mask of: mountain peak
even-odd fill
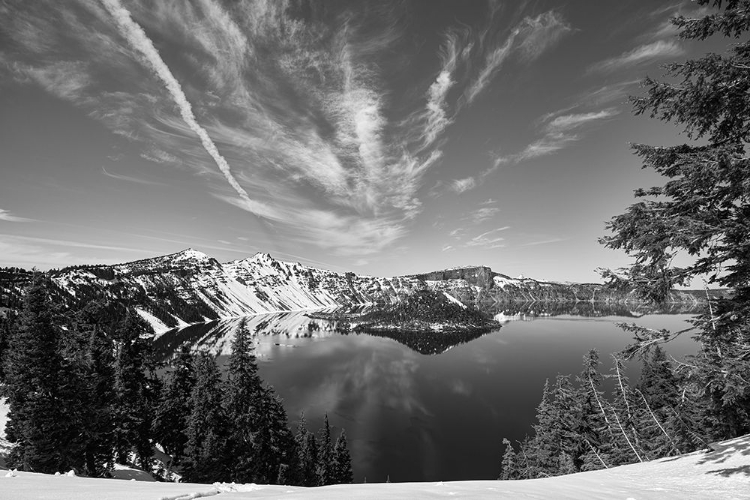
[[[261,261],[272,261],[276,260],[268,253],[264,252],[256,252],[250,259],[250,260]]]
[[[194,259],[203,260],[211,258],[206,254],[190,247],[181,251],[167,256],[174,260]]]

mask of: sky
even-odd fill
[[[42,1],[0,0],[0,266],[46,269],[82,264],[125,262],[195,248],[223,262],[266,252],[279,259],[333,270],[392,277],[466,265],[485,265],[502,274],[565,281],[601,281],[595,269],[628,265],[625,254],[604,248],[597,240],[606,234],[605,222],[634,202],[633,190],[661,183],[631,152],[630,143],[668,145],[687,141],[678,127],[634,114],[628,96],[643,95],[642,78],[663,76],[662,65],[721,50],[724,44],[679,41],[669,17],[705,15],[693,2],[676,0],[519,1],[445,0],[384,1],[352,0],[100,0]]]

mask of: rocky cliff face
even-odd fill
[[[79,266],[51,272],[52,279],[71,302],[84,303],[92,298],[104,296],[127,301],[159,332],[197,322],[273,312],[297,311],[376,304],[394,304],[418,290],[434,290],[463,303],[500,310],[503,304],[538,302],[587,302],[618,303],[637,302],[630,294],[611,291],[598,284],[577,284],[546,282],[525,278],[510,278],[483,266],[458,268],[416,275],[387,278],[340,273],[277,260],[263,252],[246,259],[222,263],[198,251],[189,249],[174,254],[111,266]],[[697,302],[693,294],[683,292],[674,294],[674,302]]]
[[[491,268],[484,266],[472,266],[470,267],[464,267],[432,272],[423,274],[413,275],[412,277],[422,281],[442,281],[461,280],[472,286],[488,289],[493,287],[493,277],[499,273],[492,273]]]

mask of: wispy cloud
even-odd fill
[[[504,247],[505,238],[496,235],[497,234],[510,228],[510,226],[504,226],[483,233],[465,242],[464,246],[469,247],[484,247],[490,249]]]
[[[628,89],[633,87],[639,83],[640,79],[629,79],[624,81],[606,85],[588,90],[582,93],[577,100],[578,102],[587,103],[593,106],[611,105],[613,103],[623,103],[627,102]]]
[[[572,28],[557,11],[549,11],[536,17],[528,17],[524,19],[519,31],[520,38],[519,49],[521,52],[521,56],[526,62],[530,62],[538,58],[541,54],[554,45],[564,36],[572,31]]]
[[[405,235],[422,209],[425,176],[442,161],[447,129],[455,123],[466,104],[486,90],[510,57],[520,64],[530,64],[562,39],[572,29],[557,11],[526,16],[526,7],[515,9],[513,16],[500,18],[499,11],[510,12],[499,2],[492,2],[486,25],[468,27],[456,23],[445,28],[429,77],[417,83],[411,95],[399,96],[388,84],[392,54],[399,53],[405,66],[413,52],[401,55],[398,44],[409,37],[399,5],[346,4],[340,9],[314,9],[302,16],[296,3],[285,0],[165,2],[105,0],[98,2],[52,2],[43,16],[28,2],[0,3],[3,26],[13,43],[14,60],[0,68],[21,84],[33,83],[76,106],[140,148],[142,159],[169,167],[188,169],[200,175],[208,194],[261,217],[283,235],[345,255],[368,254],[392,245]],[[480,174],[447,185],[460,192],[478,185]],[[110,178],[139,183],[149,182],[127,173],[103,170]]]
[[[465,40],[467,35],[465,31],[451,30],[446,33],[444,42],[440,49],[441,68],[435,80],[430,86],[427,93],[427,101],[425,109],[414,116],[410,120],[422,122],[421,148],[425,149],[435,142],[440,135],[453,121],[453,117],[448,115],[447,104],[448,93],[456,82],[453,76],[461,60],[465,58],[472,47]]]
[[[492,207],[486,206],[478,209],[472,212],[463,219],[469,221],[474,224],[479,224],[494,217],[500,213],[501,209],[497,207]]]
[[[550,244],[561,242],[567,240],[567,238],[551,237],[553,238],[549,238],[528,242],[519,246],[525,247],[530,246],[534,246]]]
[[[451,186],[454,191],[459,194],[471,189],[475,187],[477,181],[472,177],[468,177],[468,178],[453,180]]]
[[[487,54],[484,65],[479,74],[474,81],[468,88],[465,93],[467,102],[471,103],[487,86],[496,72],[510,55],[515,39],[518,34],[517,29],[510,33],[502,45],[496,47]]]
[[[174,155],[162,150],[153,148],[149,151],[141,153],[142,158],[157,164],[167,164],[165,163],[178,164],[180,160]]]
[[[196,133],[203,147],[214,160],[228,182],[241,198],[247,202],[251,201],[246,191],[239,184],[233,175],[227,161],[220,153],[206,130],[197,122],[191,105],[181,86],[161,57],[153,43],[141,27],[132,18],[129,11],[123,7],[119,0],[103,0],[103,4],[115,20],[119,28],[131,46],[139,52],[153,71],[163,82],[179,109],[181,116],[192,131]]]
[[[246,202],[235,197],[216,195],[221,199],[244,209],[258,213],[268,220],[283,223],[293,230],[288,234],[290,238],[302,244],[312,241],[318,242],[320,246],[341,255],[366,255],[376,253],[391,245],[403,236],[404,228],[403,221],[385,217],[362,218],[355,213],[347,214],[332,210],[324,210],[317,208],[304,200],[286,198],[286,203],[273,206],[256,202],[250,207],[245,206]]]
[[[108,250],[138,253],[149,253],[149,251],[141,248],[134,248],[97,244],[50,238],[31,237],[25,236],[6,234],[0,234],[0,238],[7,240],[12,240],[39,243],[57,247],[76,248],[83,248],[103,250]]]
[[[114,173],[108,171],[102,166],[102,173],[106,176],[113,179],[125,181],[145,185],[165,185],[167,184],[157,181],[144,179],[136,177],[130,176]]]
[[[654,42],[642,45],[622,54],[618,56],[601,61],[589,67],[587,71],[589,73],[599,72],[610,73],[623,69],[631,68],[635,66],[651,62],[655,60],[672,58],[685,54],[684,49],[675,41],[669,41],[659,40]]]
[[[466,102],[471,103],[487,86],[495,75],[510,56],[517,52],[522,62],[529,63],[535,60],[544,52],[560,40],[571,28],[559,13],[553,11],[549,11],[534,17],[526,17],[508,33],[505,39],[486,53],[484,63],[478,75],[465,92]]]
[[[24,218],[26,217],[21,217],[13,215],[10,211],[4,209],[0,209],[0,221],[11,222],[29,222],[34,221],[34,219]]]
[[[547,123],[546,128],[547,132],[564,132],[581,126],[589,122],[608,118],[618,113],[617,109],[611,108],[593,112],[561,115],[554,118]]]
[[[498,156],[490,170],[496,169],[499,164],[508,163],[516,163],[551,154],[565,148],[572,143],[581,139],[583,134],[579,130],[587,125],[613,117],[621,112],[616,108],[608,108],[601,110],[582,113],[571,113],[565,114],[551,113],[540,118],[543,123],[541,129],[543,133],[542,137],[530,143],[521,152],[507,156]],[[566,108],[563,112],[570,110]]]

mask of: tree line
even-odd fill
[[[352,482],[351,461],[343,429],[334,442],[327,416],[318,437],[307,429],[303,415],[295,433],[290,429],[282,402],[271,386],[265,385],[259,376],[250,333],[244,325],[236,331],[225,374],[220,370],[214,356],[182,349],[166,370],[155,362],[151,333],[137,313],[116,300],[94,299],[78,310],[53,302],[55,285],[47,276],[39,272],[25,293],[21,310],[0,320],[0,383],[9,408],[6,438],[14,444],[7,465],[26,471],[50,473],[71,470],[87,476],[108,477],[115,463],[137,466],[159,478],[199,482],[231,481],[312,486]],[[167,457],[156,461],[155,452],[163,451]]]
[[[745,35],[750,28],[750,0],[696,0],[706,14],[696,18],[677,16],[671,20],[682,40],[726,39],[731,42],[725,54],[709,53],[700,58],[665,65],[667,80],[644,79],[645,96],[630,98],[636,113],[678,124],[692,143],[661,147],[639,144],[631,146],[647,167],[667,179],[663,185],[635,191],[636,202],[606,225],[611,234],[600,239],[606,247],[624,251],[634,260],[628,268],[601,272],[611,287],[635,291],[642,299],[662,304],[675,286],[684,286],[702,280],[706,288],[707,305],[684,331],[653,330],[632,325],[625,327],[635,339],[614,362],[616,386],[611,402],[606,400],[599,389],[598,356],[590,352],[575,386],[570,376],[560,376],[545,388],[532,435],[515,448],[506,439],[501,471],[501,479],[536,477],[605,467],[690,451],[711,441],[729,439],[750,432],[750,192],[750,158],[746,155],[750,134],[750,43]],[[698,353],[675,365],[668,362],[658,345],[678,335],[692,334],[698,343]],[[640,383],[632,388],[622,373],[622,360],[638,356],[645,361]],[[727,290],[719,296],[708,289],[713,286]]]
[[[638,384],[632,384],[625,374],[623,359],[613,355],[613,365],[609,374],[601,374],[599,355],[595,349],[584,355],[582,372],[574,378],[569,375],[558,375],[554,382],[546,381],[533,428],[533,434],[514,446],[508,439],[503,439],[504,453],[502,457],[500,479],[532,479],[614,467],[620,465],[687,453],[707,444],[713,424],[700,400],[681,391],[686,373],[676,371],[664,351],[658,344],[642,357],[642,370]],[[605,379],[611,379],[614,389],[608,399],[602,386]]]

